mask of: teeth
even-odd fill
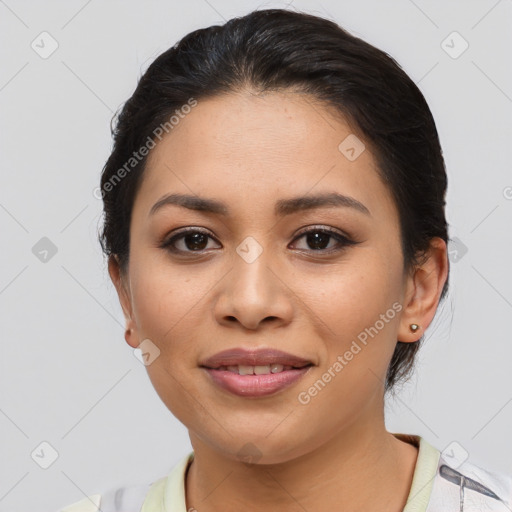
[[[270,368],[271,373],[278,373],[282,371],[283,371],[284,367],[283,365],[275,363],[276,364],[272,364]]]
[[[281,364],[274,363],[269,365],[252,366],[248,365],[237,365],[223,366],[218,369],[221,370],[225,370],[242,375],[261,375],[279,373],[283,371],[290,370],[294,367],[290,366],[285,366]]]
[[[250,375],[254,373],[254,369],[256,368],[252,366],[238,365],[239,374],[242,375]]]

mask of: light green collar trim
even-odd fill
[[[419,450],[409,497],[403,512],[426,512],[438,466],[440,452],[420,436],[406,434],[394,433],[395,437],[418,446]],[[160,479],[153,483],[144,502],[141,512],[186,512],[185,481],[185,474],[189,463],[193,460],[194,452],[190,452],[180,460],[168,476]]]
[[[190,452],[189,454],[182,458],[177,467],[173,471],[169,477],[165,490],[165,494],[163,499],[164,503],[163,512],[187,512],[186,508],[185,485],[185,474],[188,466],[194,457],[194,452]]]
[[[419,446],[419,451],[410,492],[403,512],[426,512],[432,491],[432,489],[437,472],[439,460],[441,455],[440,451],[431,445],[423,438],[419,436],[411,436],[403,435],[406,437],[412,437],[418,440]]]
[[[142,507],[141,512],[186,512],[185,483],[185,473],[189,463],[193,459],[194,453],[190,452],[178,462],[169,475],[158,480],[153,483],[149,490]]]

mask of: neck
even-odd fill
[[[377,423],[374,416],[366,421],[356,422],[333,435],[319,446],[302,455],[277,464],[249,464],[224,455],[191,433],[190,437],[194,450],[194,460],[189,469],[186,480],[187,510],[195,509],[201,512],[216,512],[239,509],[256,511],[272,509],[282,505],[287,510],[343,510],[360,511],[374,509],[393,512],[404,508],[409,494],[418,453],[417,448],[398,439],[386,430],[383,415]]]

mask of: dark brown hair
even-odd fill
[[[399,211],[402,248],[406,271],[418,264],[434,236],[449,242],[444,209],[447,179],[442,153],[434,120],[422,93],[394,59],[381,50],[350,34],[332,21],[309,14],[280,9],[266,9],[252,12],[242,17],[234,18],[220,26],[213,26],[192,32],[155,59],[140,79],[135,91],[122,108],[113,130],[114,148],[102,172],[100,191],[104,202],[104,222],[100,240],[104,253],[109,256],[116,255],[122,272],[126,271],[129,254],[129,230],[133,204],[144,170],[147,157],[134,152],[160,138],[158,130],[191,101],[249,88],[259,92],[290,89],[308,94],[339,112],[361,135],[377,161],[379,175],[391,192]],[[423,337],[416,343],[403,343],[398,341],[387,372],[386,391],[391,390],[399,380],[405,380],[410,374]],[[442,300],[448,291],[448,278],[440,295]]]

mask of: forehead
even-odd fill
[[[214,158],[215,161],[228,161],[232,164],[243,163],[244,167],[257,166],[266,161],[273,168],[300,161],[306,164],[317,162],[319,151],[329,149],[327,156],[338,155],[337,142],[340,136],[347,135],[352,131],[343,119],[308,95],[284,91],[259,94],[248,91],[244,91],[201,100],[188,114],[183,117],[159,146],[150,156],[151,160],[163,154],[168,158],[173,151],[175,162],[185,156],[188,162]],[[248,154],[252,155],[250,161],[244,160]],[[311,151],[316,147],[318,151]]]
[[[161,195],[176,189],[194,194],[213,196],[231,203],[236,197],[254,201],[256,197],[261,205],[267,198],[284,197],[311,192],[323,192],[335,190],[355,197],[371,209],[393,209],[389,192],[379,178],[374,158],[363,140],[340,114],[308,95],[287,91],[273,92],[261,95],[245,91],[201,100],[183,116],[149,154],[139,199],[148,210]],[[357,158],[347,158],[345,140],[355,147]]]

